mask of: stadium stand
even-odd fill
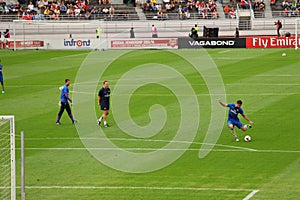
[[[54,0],[50,1],[46,0],[40,0],[36,2],[30,0],[28,5],[21,1],[7,1],[0,4],[0,21],[9,21],[21,19],[26,20],[99,20],[99,19],[112,21],[119,20],[138,20],[139,18],[135,9],[131,3],[124,4],[112,4],[107,0],[99,0],[85,1],[77,0],[75,3],[75,0],[65,0],[67,1]]]
[[[156,0],[148,0],[144,3],[142,8],[145,14],[147,19],[152,20],[163,20],[172,19],[176,20],[197,19],[219,19],[218,6],[214,0],[199,1],[183,0],[182,1],[176,0],[164,0],[161,4],[156,2]]]
[[[290,1],[284,0],[276,0],[278,1],[272,0],[270,3],[270,4],[272,11],[273,17],[299,17],[300,15],[299,11],[300,7],[300,3],[298,0],[298,4],[295,0]]]

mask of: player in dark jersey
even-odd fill
[[[69,91],[68,87],[70,84],[70,80],[68,79],[65,80],[65,84],[61,89],[60,106],[60,110],[57,117],[56,124],[58,125],[62,124],[60,123],[60,119],[65,109],[66,109],[67,112],[69,116],[72,121],[72,123],[75,123],[76,121],[73,117],[71,111],[70,104],[69,106],[68,100],[72,105],[72,101],[69,96]]]
[[[234,129],[235,126],[244,131],[248,130],[247,129],[252,127],[251,124],[255,124],[244,114],[242,107],[241,109],[242,103],[242,101],[241,100],[237,100],[236,104],[226,104],[221,101],[221,99],[218,99],[218,102],[224,107],[228,107],[229,109],[228,116],[228,120],[227,122],[232,134],[235,138],[236,141],[239,141],[238,137]],[[244,117],[243,118],[247,120],[250,124],[247,124],[243,125],[240,121],[238,117],[238,114],[240,114]]]
[[[1,63],[1,59],[0,62],[0,81],[2,88],[2,94],[6,93],[5,92],[4,87],[4,82],[2,70],[3,69],[3,65]]]
[[[104,127],[109,127],[109,126],[106,121],[107,115],[109,114],[110,98],[110,90],[108,81],[105,80],[103,83],[103,87],[99,90],[98,95],[98,104],[103,112],[103,113],[99,119],[98,118],[97,123],[100,127],[102,119],[103,119],[104,123]]]

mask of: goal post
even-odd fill
[[[16,174],[15,151],[15,131],[14,116],[0,116],[0,199],[3,200],[15,200],[16,198]]]
[[[298,33],[300,30],[300,26],[299,28],[300,24],[300,19],[295,19],[295,50],[297,50],[298,49],[300,44],[299,43],[299,38],[298,40],[299,37],[299,33]]]

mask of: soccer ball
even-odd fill
[[[286,53],[282,53],[282,57],[286,57]]]
[[[248,135],[247,135],[244,137],[244,141],[249,142],[251,141],[251,137]]]

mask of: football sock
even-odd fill
[[[99,119],[100,123],[102,121],[102,117],[100,117]]]
[[[104,125],[107,125],[107,123],[108,122],[104,121]]]
[[[69,116],[73,123],[74,123],[74,120],[72,114],[69,114]]]
[[[56,122],[59,122],[61,117],[61,115],[58,115]]]

